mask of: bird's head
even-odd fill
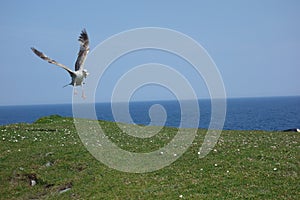
[[[86,69],[83,69],[83,74],[85,78],[89,75],[89,74]]]

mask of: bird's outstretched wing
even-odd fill
[[[74,71],[73,71],[64,65],[55,61],[36,49],[32,47],[31,46],[32,51],[38,56],[49,63],[54,64],[60,67],[61,67],[67,71],[68,71],[71,76],[75,75],[74,74]]]
[[[77,71],[83,68],[83,65],[85,61],[87,55],[89,51],[89,39],[87,33],[85,29],[83,29],[80,35],[78,40],[80,43],[80,50],[79,50],[77,59],[75,65],[75,71]]]

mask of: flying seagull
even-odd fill
[[[88,75],[89,74],[85,68],[84,70],[84,63],[86,59],[86,57],[89,51],[89,39],[87,33],[85,29],[83,29],[80,35],[78,40],[80,43],[80,50],[79,50],[77,59],[75,65],[75,71],[72,70],[66,66],[60,63],[59,63],[45,55],[45,54],[32,47],[31,48],[34,53],[41,58],[49,63],[54,64],[66,70],[70,75],[72,79],[71,83],[68,84],[63,87],[65,87],[69,85],[71,85],[75,87],[78,86],[83,86],[84,82],[83,83],[84,80]],[[82,98],[85,98],[85,95],[83,89],[82,92]],[[76,90],[75,93],[76,95]]]

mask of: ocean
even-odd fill
[[[300,96],[295,97],[276,97],[254,98],[245,98],[227,99],[227,109],[224,130],[259,130],[274,131],[295,128],[300,128]],[[52,115],[54,114],[67,117],[72,117],[72,104],[60,104],[58,105],[29,105],[7,106],[0,106],[0,125],[3,125],[15,123],[32,123],[41,117]],[[164,107],[167,116],[164,125],[172,127],[179,127],[181,118],[180,103],[175,100],[170,101],[160,101],[138,102],[129,102],[129,110],[132,118],[131,124],[132,123],[147,125],[150,123],[149,110],[152,105],[159,104]],[[208,128],[211,115],[211,103],[208,99],[198,101],[200,112],[199,128]],[[116,121],[112,113],[111,104],[109,103],[96,103],[95,106],[98,120]],[[120,103],[120,106],[128,106],[124,103]],[[186,119],[190,121],[195,119]]]

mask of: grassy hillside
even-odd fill
[[[64,118],[57,116],[43,117],[33,124],[16,124],[4,126],[0,126],[0,199],[300,199],[300,133],[249,131],[223,131],[215,148],[210,154],[203,159],[199,159],[197,153],[202,143],[206,130],[200,130],[192,145],[184,155],[171,165],[158,171],[141,174],[125,173],[109,168],[95,159],[83,146],[77,134],[71,118]],[[123,148],[128,150],[141,151],[157,149],[167,143],[176,132],[176,128],[166,128],[157,136],[153,136],[149,142],[127,136],[120,131],[114,122],[99,122],[113,141]]]

